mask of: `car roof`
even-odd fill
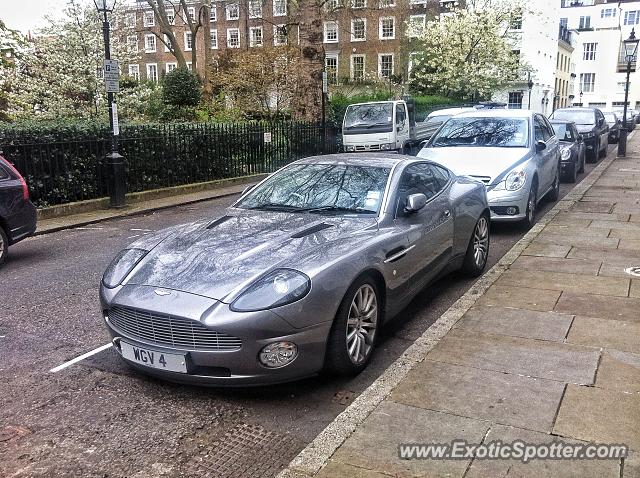
[[[560,108],[555,110],[554,113],[560,111],[593,111],[598,110],[601,108],[591,107],[571,107],[569,108]]]
[[[295,162],[295,164],[340,164],[354,166],[374,166],[390,168],[399,163],[409,161],[416,158],[390,153],[341,153],[318,156],[314,156],[301,159]]]
[[[575,126],[575,122],[570,120],[566,120],[550,119],[549,122],[553,124],[574,124]]]
[[[436,110],[430,113],[427,117],[431,117],[443,115],[455,115],[459,113],[466,112],[474,111],[476,109],[472,107],[455,107],[453,108],[449,108]]]
[[[513,118],[531,118],[535,114],[533,111],[516,109],[481,109],[462,113],[456,117],[490,117]]]

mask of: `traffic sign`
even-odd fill
[[[119,93],[119,68],[117,60],[104,60],[104,76],[106,91],[108,93]]]

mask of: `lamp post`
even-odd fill
[[[579,106],[582,107],[583,105],[583,93],[581,90],[579,94],[580,100]]]
[[[632,61],[636,61],[636,58],[639,40],[635,37],[635,30],[633,28],[629,38],[623,42],[624,45],[625,59],[627,63],[625,90],[625,96],[623,114],[623,127],[620,133],[618,149],[618,157],[626,157],[627,135],[627,110],[629,90],[629,84]]]
[[[528,108],[530,111],[531,107],[531,95],[534,84],[533,80],[531,78],[531,74],[529,71],[528,76],[528,84],[527,82],[528,90]]]
[[[108,170],[109,181],[108,186],[110,197],[110,207],[115,208],[125,207],[125,188],[124,159],[118,152],[118,139],[119,129],[117,125],[117,111],[113,93],[107,87],[107,94],[109,117],[111,132],[111,140],[110,151],[105,157]],[[105,60],[111,60],[110,43],[110,24],[108,20],[108,13],[112,12],[115,6],[116,0],[93,0],[97,10],[103,17],[103,31],[105,55]]]

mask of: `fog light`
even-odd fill
[[[276,342],[266,345],[261,351],[259,357],[262,364],[269,368],[278,368],[286,366],[296,358],[298,353],[297,346],[291,342]]]
[[[506,213],[509,215],[515,215],[517,212],[517,208],[513,207],[509,207],[506,209]]]

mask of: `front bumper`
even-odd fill
[[[491,221],[502,222],[515,222],[520,221],[526,218],[526,213],[528,198],[528,192],[529,188],[525,185],[521,190],[513,192],[509,191],[500,191],[488,190],[487,195],[491,213]],[[513,208],[517,211],[513,214],[509,214],[508,209]]]

